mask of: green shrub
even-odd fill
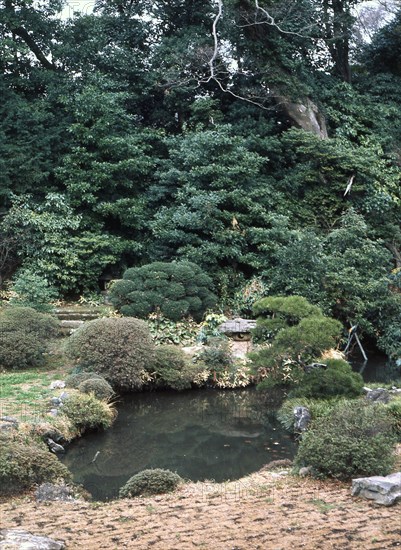
[[[116,282],[112,287],[110,293],[110,299],[112,303],[123,315],[146,318],[153,312],[159,312],[167,318],[177,321],[189,316],[199,322],[206,310],[213,307],[218,300],[212,291],[212,281],[209,276],[204,273],[200,267],[193,263],[185,261],[178,262],[156,262],[140,267],[128,269],[124,274],[122,280]]]
[[[389,402],[385,407],[393,425],[393,429],[398,441],[401,441],[401,399],[397,399]]]
[[[199,371],[199,367],[193,363],[189,357],[178,347],[171,345],[163,345],[156,348],[156,358],[154,370],[156,385],[163,386],[178,390],[189,389],[196,376]]]
[[[284,428],[289,432],[294,433],[294,409],[297,407],[306,407],[309,411],[311,415],[311,419],[314,421],[328,414],[339,404],[339,398],[327,399],[312,399],[304,397],[294,398],[286,399],[277,413],[277,418]]]
[[[50,304],[58,298],[58,294],[55,288],[49,285],[47,279],[38,275],[29,269],[24,269],[18,273],[13,282],[12,289],[13,295],[10,300],[10,304],[20,306],[27,306],[41,312],[51,312],[55,308]]]
[[[58,323],[54,318],[48,315],[38,312],[31,308],[23,307],[11,307],[3,310],[0,314],[0,366],[12,369],[21,369],[35,367],[39,365],[43,362],[43,354],[47,351],[49,339],[57,335]]]
[[[324,316],[319,308],[298,295],[288,297],[275,297],[265,298],[256,303],[254,309],[258,316],[256,333],[269,333],[269,344],[250,354],[255,375],[260,375],[260,388],[271,387],[277,385],[295,385],[303,378],[303,366],[315,360],[326,350],[335,347],[342,330],[342,325],[334,319]]]
[[[81,393],[92,394],[98,399],[108,401],[114,395],[114,391],[112,387],[105,379],[99,378],[89,378],[79,384],[78,389]]]
[[[70,388],[77,389],[81,383],[86,381],[95,379],[100,380],[106,380],[102,376],[96,373],[92,372],[80,372],[78,373],[74,373],[68,376],[65,380],[65,385]]]
[[[323,362],[327,365],[327,369],[316,368],[304,375],[298,385],[290,392],[289,396],[292,397],[302,396],[316,399],[339,396],[349,397],[351,398],[361,395],[364,384],[362,376],[359,373],[353,372],[351,365],[346,361],[339,359],[328,359]]]
[[[218,373],[229,370],[234,366],[234,359],[230,349],[229,341],[226,337],[220,338],[215,337],[208,339],[208,345],[204,347],[198,356],[198,360],[204,363],[209,370]]]
[[[116,410],[109,404],[96,398],[93,394],[78,393],[74,393],[67,398],[60,409],[61,414],[66,416],[71,423],[78,436],[87,430],[104,429],[110,428],[116,416]]]
[[[179,475],[168,470],[160,469],[157,468],[144,470],[131,477],[120,490],[119,494],[120,498],[127,498],[137,496],[148,496],[156,494],[160,494],[174,491],[183,480]]]
[[[153,368],[155,359],[155,348],[147,324],[143,321],[132,318],[101,318],[86,323],[70,336],[66,346],[66,354],[78,361],[81,368],[100,374],[113,386],[125,391],[140,389],[150,379],[147,371],[151,372]]]
[[[44,482],[55,482],[58,480],[70,481],[71,475],[67,468],[61,463],[55,455],[50,452],[45,444],[31,437],[28,437],[16,432],[3,432],[0,432],[0,495],[7,495],[20,492],[31,488],[35,485]]]
[[[311,428],[303,436],[299,446],[295,461],[295,467],[312,466],[317,475],[324,477],[328,476],[340,479],[377,475],[388,475],[394,463],[394,439],[391,422],[383,406],[370,404],[362,400],[355,400],[340,403],[334,407],[329,415],[324,415],[312,422]]]

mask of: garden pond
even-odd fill
[[[274,416],[278,405],[253,388],[237,390],[192,390],[184,392],[159,392],[131,394],[122,398],[118,404],[118,416],[112,428],[103,432],[87,434],[69,446],[62,460],[74,475],[75,482],[82,484],[96,500],[105,500],[116,497],[121,486],[133,475],[146,468],[163,468],[175,471],[182,477],[193,481],[212,480],[219,482],[238,479],[258,470],[264,465],[274,460],[295,457],[296,446],[290,435],[284,431]]]

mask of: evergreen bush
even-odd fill
[[[66,353],[73,359],[79,362],[80,368],[102,375],[113,386],[123,391],[138,390],[150,379],[148,372],[152,371],[155,359],[155,348],[147,324],[143,321],[133,318],[103,318],[87,322],[71,335],[66,346]]]
[[[56,320],[49,315],[44,314],[27,307],[12,307],[3,310],[0,314],[0,364],[3,368],[14,369],[19,369],[30,368],[38,366],[43,362],[43,354],[47,351],[50,338],[56,336],[58,328],[58,324]]]
[[[171,388],[177,390],[189,389],[196,376],[199,371],[199,367],[191,361],[191,359],[179,348],[173,345],[162,345],[156,348],[156,357],[154,370],[156,385]]]
[[[88,380],[92,380],[96,379],[101,380],[106,380],[102,376],[96,373],[92,372],[77,372],[79,373],[74,373],[68,376],[65,380],[65,386],[74,389],[78,389],[79,385],[84,382]]]
[[[92,393],[88,394],[82,393],[74,393],[64,400],[63,405],[60,409],[62,415],[65,415],[71,423],[78,436],[88,430],[105,429],[109,428],[112,424],[116,416],[116,411],[112,406],[99,399]]]
[[[17,432],[0,431],[0,495],[8,495],[17,493],[31,488],[35,485],[44,482],[56,482],[60,480],[68,481],[71,480],[71,475],[67,468],[61,463],[55,455],[50,452],[44,443],[30,436],[26,436]]]
[[[178,321],[186,317],[192,317],[199,322],[207,309],[212,308],[216,303],[217,299],[212,290],[212,280],[200,267],[191,262],[183,261],[179,262],[155,262],[141,267],[131,268],[124,273],[122,280],[115,282],[110,291],[110,299],[112,303],[123,315],[144,318],[154,312],[159,312],[166,317],[174,321]]]
[[[311,427],[303,436],[299,446],[295,461],[295,467],[312,466],[318,476],[346,479],[376,475],[385,475],[389,474],[394,463],[394,450],[395,440],[392,430],[392,424],[383,406],[371,404],[361,400],[341,402],[333,408],[330,414],[321,416],[313,421]]]
[[[49,284],[46,278],[42,277],[29,269],[25,269],[20,271],[14,279],[12,287],[13,295],[10,300],[10,304],[13,305],[29,307],[41,312],[50,312],[54,310],[54,307],[50,304],[58,298],[58,293],[56,289]]]
[[[78,390],[83,393],[89,394],[93,394],[97,399],[102,400],[109,401],[114,394],[114,391],[112,387],[106,380],[99,377],[100,378],[90,378],[80,383],[78,387]]]
[[[120,490],[119,494],[120,498],[127,498],[137,496],[148,496],[156,494],[160,494],[174,491],[183,480],[179,475],[169,470],[166,470],[157,468],[144,470],[131,477]]]
[[[289,397],[296,397],[302,396],[315,399],[340,396],[352,398],[361,395],[364,384],[363,378],[359,373],[353,372],[351,365],[348,362],[341,359],[328,359],[323,362],[327,365],[327,369],[319,368],[314,369],[304,375],[297,386],[290,392]]]

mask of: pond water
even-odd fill
[[[292,439],[281,427],[272,411],[275,403],[269,404],[262,393],[252,388],[241,390],[195,390],[179,393],[169,392],[139,393],[124,398],[118,405],[118,417],[112,428],[103,432],[88,434],[71,445],[62,460],[73,473],[75,482],[82,484],[97,501],[117,497],[119,488],[133,475],[144,469],[157,467],[175,471],[184,478],[192,480],[214,480],[218,482],[238,479],[261,468],[272,460],[295,457],[296,446]]]

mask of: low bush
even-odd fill
[[[57,336],[58,325],[57,321],[51,316],[38,312],[31,308],[25,307],[11,307],[3,310],[0,314],[0,331],[1,335],[0,344],[0,365],[7,369],[19,369],[30,368],[38,366],[43,362],[44,354],[47,351],[50,338]]]
[[[306,407],[309,411],[311,415],[311,419],[314,421],[330,413],[339,403],[339,398],[325,399],[312,399],[304,397],[294,398],[286,399],[277,413],[277,418],[283,427],[289,432],[294,433],[294,409],[297,407]]]
[[[87,394],[93,394],[96,398],[100,400],[109,401],[114,394],[114,391],[112,387],[105,379],[99,378],[89,378],[79,384],[78,389],[81,392]]]
[[[71,423],[78,436],[88,430],[105,429],[111,426],[116,416],[116,412],[113,406],[96,398],[93,394],[77,393],[73,393],[64,401],[63,405],[60,409],[61,414],[66,416]]]
[[[101,374],[112,386],[124,391],[137,390],[150,380],[148,372],[152,371],[155,360],[155,348],[148,327],[145,322],[134,318],[100,318],[86,323],[70,336],[66,346],[66,354],[77,361],[82,369]]]
[[[163,345],[156,348],[156,357],[154,370],[155,382],[158,386],[171,388],[177,390],[189,389],[199,371],[199,367],[191,361],[191,359],[178,347],[171,345]]]
[[[230,344],[228,338],[221,338],[215,337],[208,339],[208,345],[204,347],[198,356],[198,360],[204,363],[210,371],[218,373],[229,370],[234,366],[234,359],[230,349]]]
[[[393,425],[393,429],[396,436],[397,440],[401,442],[401,399],[397,399],[389,402],[385,407]]]
[[[313,421],[310,429],[302,437],[295,460],[295,467],[312,466],[318,476],[345,479],[376,475],[385,475],[389,474],[394,463],[394,453],[395,439],[392,432],[392,424],[383,406],[368,403],[363,400],[354,400],[340,403],[333,408],[330,414],[322,416]]]
[[[128,480],[124,486],[119,490],[119,498],[127,498],[137,496],[148,496],[156,494],[160,494],[174,491],[183,480],[179,475],[169,470],[159,469],[157,468],[144,470],[133,476]]]
[[[106,380],[102,376],[93,372],[80,372],[78,373],[74,373],[68,376],[65,381],[65,385],[69,388],[78,389],[79,385],[84,382],[88,380],[98,379],[99,380]]]
[[[59,480],[67,481],[71,480],[71,475],[67,468],[62,464],[54,454],[51,454],[46,445],[38,440],[32,438],[18,433],[3,432],[0,432],[0,495],[7,495],[14,494],[31,488],[35,485],[44,482],[55,482]]]
[[[10,304],[18,306],[27,306],[41,312],[50,312],[54,310],[54,306],[50,304],[58,298],[58,294],[55,288],[48,284],[47,279],[38,275],[29,269],[25,269],[20,271],[14,279],[12,287],[12,292],[13,294],[10,300]]]
[[[364,384],[362,376],[359,373],[353,372],[351,365],[347,361],[340,359],[328,359],[323,362],[327,365],[327,369],[317,368],[312,370],[304,375],[296,387],[289,394],[290,397],[297,397],[302,396],[315,399],[341,396],[351,398],[361,395]]]

